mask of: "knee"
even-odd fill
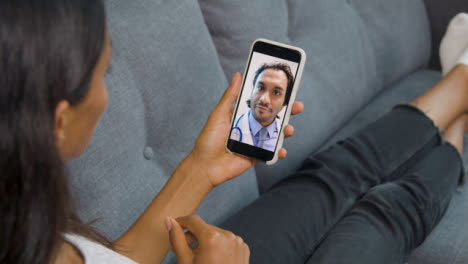
[[[378,185],[370,189],[362,198],[360,202],[371,205],[376,208],[383,210],[392,214],[398,211],[405,211],[409,210],[412,212],[418,212],[423,213],[430,207],[434,206],[431,197],[425,188],[416,184],[390,182],[388,183]]]
[[[419,186],[408,182],[393,182],[379,185],[369,190],[358,203],[361,212],[371,218],[376,223],[384,228],[388,229],[394,234],[398,234],[414,245],[420,244],[440,220],[447,208],[449,201],[431,196],[423,186]]]

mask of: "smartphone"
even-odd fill
[[[226,145],[228,151],[264,162],[269,165],[276,163],[278,156],[278,152],[282,146],[284,135],[283,130],[288,123],[293,103],[295,99],[306,59],[306,53],[300,48],[264,39],[258,39],[253,42],[243,77],[242,86],[233,115],[230,133]]]

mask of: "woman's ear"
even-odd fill
[[[68,125],[68,116],[70,108],[70,105],[68,101],[62,100],[57,105],[55,109],[54,129],[55,141],[56,144],[59,150],[61,150],[64,143],[66,136],[66,132],[65,134],[67,123]]]

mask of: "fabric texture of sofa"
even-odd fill
[[[70,178],[80,215],[85,220],[101,219],[95,226],[111,239],[115,239],[133,223],[158,193],[179,163],[190,151],[206,119],[236,71],[242,72],[252,40],[261,37],[298,46],[306,51],[308,58],[297,99],[305,103],[305,110],[300,116],[290,119],[296,130],[295,136],[285,142],[289,157],[273,166],[258,165],[241,176],[218,187],[207,197],[197,212],[209,223],[218,224],[256,198],[276,182],[286,177],[297,168],[307,156],[328,146],[388,111],[394,104],[408,102],[435,84],[441,77],[440,71],[427,69],[433,51],[430,16],[424,0],[312,0],[259,0],[255,1],[203,0],[162,1],[158,0],[107,0],[108,23],[113,45],[111,69],[106,79],[109,92],[109,105],[85,154],[69,164]],[[468,187],[461,187],[454,197],[446,216],[423,245],[410,256],[408,263],[443,264],[468,263],[468,233],[461,228],[468,219]],[[175,257],[170,254],[164,263],[175,263]]]

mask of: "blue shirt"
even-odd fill
[[[278,136],[277,121],[275,117],[275,120],[267,127],[266,128],[268,132],[264,142],[263,149],[265,149],[273,152],[275,149],[277,141]],[[250,110],[249,110],[248,114],[250,131],[252,135],[253,139],[254,146],[258,146],[260,135],[260,131],[263,127],[253,116]]]

